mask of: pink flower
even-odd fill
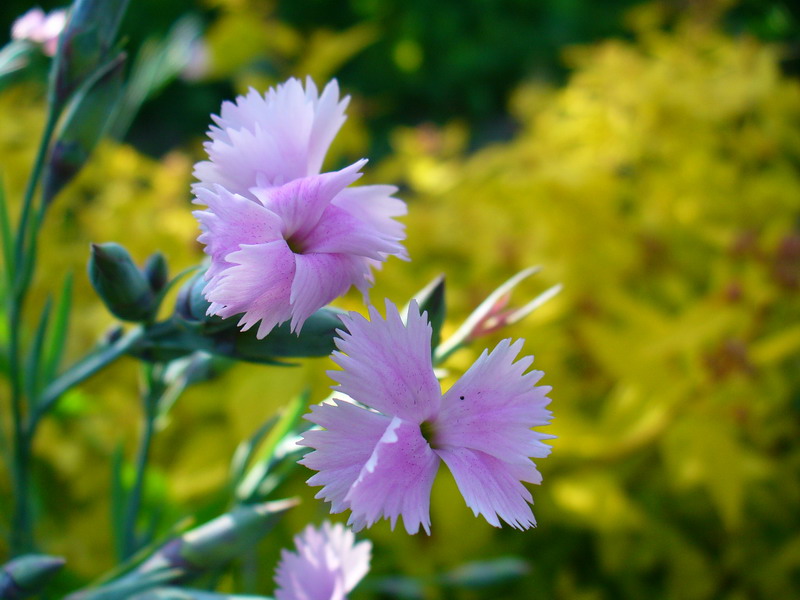
[[[194,172],[200,180],[193,188],[198,202],[209,208],[195,212],[203,231],[199,238],[211,258],[204,294],[211,305],[208,312],[226,318],[243,312],[239,324],[245,330],[260,322],[256,336],[263,337],[278,324],[291,320],[292,331],[298,331],[310,315],[354,286],[364,293],[372,282],[372,270],[393,255],[405,259],[404,226],[393,218],[405,214],[405,203],[391,196],[397,188],[383,185],[348,187],[359,178],[365,159],[337,172],[318,174],[324,154],[344,118],[335,81],[328,85],[320,98],[309,79],[305,93],[299,81],[293,79],[262,97],[255,92],[223,105],[222,115],[211,130],[212,141],[206,145],[211,161],[198,163]]]
[[[65,10],[56,10],[46,15],[42,9],[37,7],[28,11],[13,22],[11,37],[17,40],[28,40],[42,45],[44,53],[49,56],[55,55],[57,48],[58,38],[66,23],[67,14]]]
[[[385,321],[375,308],[370,308],[371,322],[354,312],[342,319],[347,332],[342,332],[332,359],[344,370],[328,372],[340,385],[335,388],[363,406],[341,399],[315,406],[306,418],[325,429],[306,432],[300,443],[314,449],[299,462],[318,472],[307,483],[324,486],[316,496],[332,503],[332,513],[352,510],[348,523],[357,530],[389,517],[393,527],[400,515],[409,534],[417,532],[420,525],[430,533],[430,491],[441,460],[446,462],[468,506],[498,528],[501,520],[522,530],[536,524],[529,505],[533,497],[521,482],[540,483],[542,477],[529,457],[546,457],[551,449],[542,440],[552,437],[530,429],[550,423],[548,387],[534,386],[543,374],[539,371],[525,372],[534,359],[529,356],[514,362],[523,343],[504,340],[490,353],[485,352],[443,396],[433,372],[431,356],[431,327],[415,302],[410,304],[405,325],[394,305],[387,301]]]
[[[252,199],[251,188],[285,184],[290,181],[320,173],[325,155],[336,134],[346,119],[344,112],[350,97],[339,100],[338,83],[333,79],[319,96],[315,83],[308,77],[305,89],[299,80],[293,78],[275,88],[270,88],[263,96],[252,88],[246,96],[238,96],[235,102],[223,102],[219,116],[211,115],[214,122],[208,133],[210,139],[204,146],[210,160],[196,163],[194,173],[201,186],[220,184],[230,191]]]
[[[368,572],[371,552],[371,543],[365,540],[355,545],[355,535],[340,524],[332,525],[326,521],[318,531],[309,525],[303,533],[294,538],[297,552],[282,550],[281,559],[276,570],[275,580],[278,586],[275,595],[276,600],[345,600],[346,596],[364,576]]]

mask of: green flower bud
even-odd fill
[[[31,554],[21,556],[0,567],[0,600],[16,600],[28,597],[37,593],[57,571],[61,569],[65,562],[63,558],[44,555]]]
[[[176,302],[175,312],[182,320],[192,323],[204,323],[215,317],[209,317],[206,313],[210,303],[204,298],[203,291],[205,284],[204,278],[205,270],[196,273],[180,288]]]
[[[83,167],[106,128],[109,118],[121,97],[126,56],[123,52],[96,74],[88,88],[71,103],[70,109],[58,134],[46,165],[43,181],[43,200],[46,205],[50,203],[58,193]]]
[[[54,106],[63,106],[72,93],[106,61],[114,43],[119,25],[127,7],[128,0],[76,0],[71,7],[68,20],[60,36],[58,50],[51,71],[51,100]]]
[[[179,537],[168,542],[127,577],[138,578],[157,571],[174,570],[183,575],[175,579],[183,580],[221,566],[245,552],[263,538],[271,529],[282,514],[299,503],[296,499],[286,499],[276,501],[240,507],[185,533]]]
[[[123,320],[139,322],[151,319],[157,309],[156,298],[145,275],[134,263],[130,255],[125,248],[115,243],[91,244],[91,255],[88,267],[89,275],[92,285],[111,313]]]
[[[168,280],[168,269],[165,257],[161,252],[154,252],[146,261],[143,270],[153,292],[157,294],[163,290]]]

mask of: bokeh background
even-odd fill
[[[412,262],[389,261],[370,296],[402,303],[440,272],[447,275],[448,333],[493,289],[523,267],[538,264],[544,269],[513,293],[517,306],[558,281],[564,292],[522,323],[479,341],[450,360],[445,386],[502,337],[522,337],[553,390],[553,455],[539,463],[545,482],[534,490],[537,530],[496,530],[469,512],[445,469],[433,489],[432,536],[409,536],[382,524],[360,534],[375,543],[372,573],[351,597],[450,599],[790,599],[800,595],[800,12],[789,0],[642,2],[630,0],[347,0],[133,0],[120,30],[134,59],[171,35],[179,18],[202,32],[188,69],[156,86],[48,213],[32,305],[39,307],[68,272],[76,276],[69,353],[78,358],[113,322],[91,291],[85,271],[89,242],[119,241],[140,261],[158,248],[167,255],[172,273],[201,259],[189,193],[192,164],[201,158],[204,134],[221,101],[253,87],[262,90],[291,76],[311,76],[320,84],[335,76],[352,99],[347,122],[328,157],[329,169],[368,156],[365,181],[397,184],[409,206],[408,241]],[[140,413],[136,363],[127,359],[64,398],[54,416],[46,421],[36,444],[37,535],[45,552],[66,556],[69,569],[56,584],[70,590],[113,566],[109,486],[113,462],[134,456]],[[206,519],[225,508],[230,459],[238,443],[306,387],[316,402],[328,395],[327,358],[290,368],[238,365],[182,397],[156,440],[145,502],[159,532],[187,513]],[[20,196],[44,118],[42,79],[32,76],[0,89],[0,169],[11,199]],[[321,523],[328,510],[302,482],[310,473],[301,470],[276,493],[298,494],[305,500],[262,545],[245,583],[223,579],[221,586],[268,594],[277,553],[309,521]],[[6,0],[0,5],[0,42],[6,41],[12,20],[32,5]],[[8,528],[10,489],[1,477],[0,527]],[[344,308],[363,308],[355,294],[337,303]],[[494,561],[487,581],[475,561]]]

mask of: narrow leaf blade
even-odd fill
[[[73,277],[70,273],[65,279],[55,311],[52,327],[47,338],[44,363],[42,370],[42,380],[49,382],[54,378],[59,368],[64,353],[71,309]]]

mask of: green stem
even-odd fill
[[[30,223],[34,197],[44,166],[53,133],[62,110],[51,105],[48,110],[45,126],[37,152],[31,174],[29,178],[23,199],[18,230],[15,242],[14,263],[18,268],[15,284],[15,293],[18,305],[22,305],[30,279],[32,270],[31,259],[31,248],[35,246],[37,231],[41,219],[36,219],[33,224],[37,229],[32,228]]]
[[[126,353],[144,336],[144,329],[137,327],[114,343],[103,347],[84,358],[47,386],[40,396],[39,401],[31,410],[26,425],[23,410],[23,398],[18,355],[10,353],[10,362],[12,393],[12,409],[14,442],[13,481],[16,502],[11,535],[12,554],[16,555],[31,551],[33,546],[29,471],[30,467],[31,448],[39,422],[55,405],[63,393],[82,382]],[[18,328],[10,326],[10,340],[12,348],[18,348]],[[10,319],[17,319],[17,306],[12,300],[9,312]]]
[[[12,520],[11,545],[12,554],[17,555],[29,552],[33,547],[33,528],[30,491],[30,461],[32,436],[25,426],[25,402],[22,383],[22,370],[20,330],[22,326],[22,316],[25,299],[33,271],[36,239],[38,233],[39,219],[31,227],[30,220],[36,191],[50,144],[61,110],[51,104],[48,109],[45,126],[23,199],[19,224],[14,242],[13,264],[15,268],[12,289],[8,290],[9,366],[12,398],[13,444],[12,476],[15,501],[14,516]]]
[[[149,459],[154,427],[155,415],[148,413],[146,416],[137,454],[136,464],[135,479],[127,504],[127,508],[123,526],[123,560],[135,554],[139,546],[139,542],[136,530],[136,525],[141,505],[147,463]]]
[[[143,396],[144,422],[136,458],[134,483],[127,501],[125,517],[123,521],[122,540],[123,560],[128,559],[138,551],[140,543],[137,534],[136,527],[141,506],[148,460],[149,460],[159,403],[163,390],[163,385],[154,373],[158,366],[145,365],[145,390]]]
[[[29,552],[32,548],[32,530],[29,485],[29,444],[24,423],[25,415],[20,354],[19,325],[19,306],[15,301],[13,293],[8,295],[9,338],[9,371],[11,387],[11,393],[13,449],[12,466],[12,481],[15,502],[10,541],[12,555],[16,556]]]

